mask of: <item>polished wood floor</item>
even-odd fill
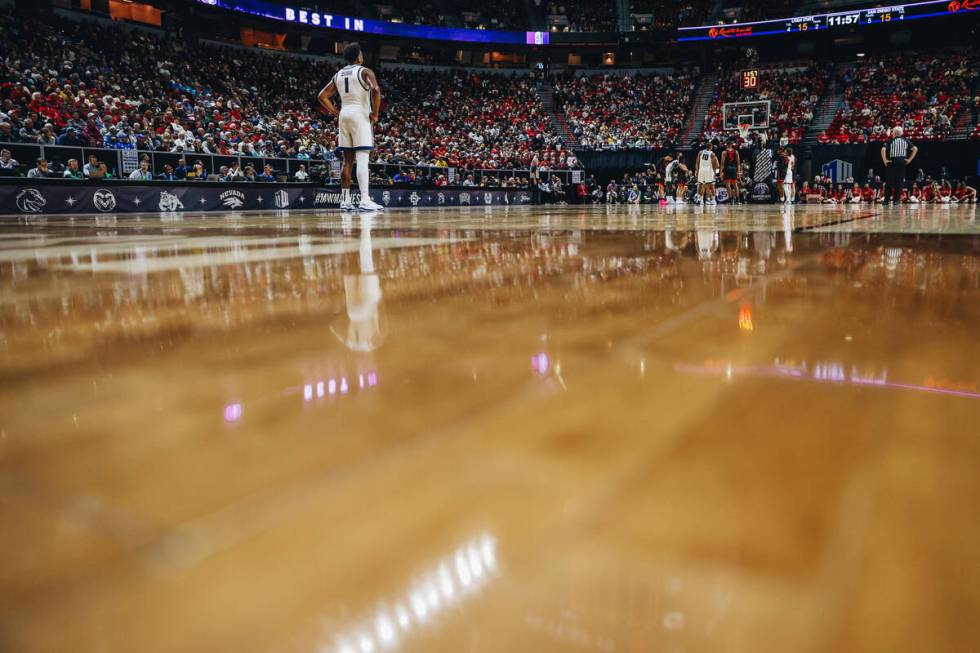
[[[975,207],[883,210],[574,207],[411,212],[345,217],[332,213],[0,219],[0,651],[188,653],[577,652],[961,652],[980,648],[980,236]]]

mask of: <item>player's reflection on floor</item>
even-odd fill
[[[360,219],[359,263],[358,274],[345,274],[344,279],[346,302],[346,319],[342,319],[331,325],[331,331],[350,350],[356,352],[372,352],[382,345],[387,335],[381,326],[380,307],[382,295],[379,276],[375,271],[371,231],[378,213],[370,212],[361,214]]]

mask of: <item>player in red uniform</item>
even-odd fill
[[[956,190],[954,194],[954,201],[957,203],[965,203],[972,204],[977,202],[977,190],[968,186],[962,181],[958,182]]]
[[[730,141],[722,153],[721,160],[721,167],[723,174],[723,181],[729,193],[732,203],[738,203],[740,199],[739,181],[738,178],[740,167],[740,156],[738,151],[734,148],[734,143]]]
[[[922,200],[922,192],[920,188],[917,183],[913,183],[912,189],[908,199],[909,203],[914,204],[919,204]]]

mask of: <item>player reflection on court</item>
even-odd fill
[[[381,347],[387,335],[381,327],[380,306],[382,296],[379,277],[375,271],[371,233],[377,213],[365,213],[360,216],[359,274],[345,274],[344,279],[347,317],[331,325],[331,332],[353,352],[369,352]]]
[[[695,233],[699,260],[707,260],[711,259],[714,253],[718,250],[720,241],[720,236],[718,231],[707,229],[697,229]]]

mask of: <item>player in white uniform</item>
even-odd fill
[[[363,54],[358,43],[350,43],[344,50],[343,55],[348,64],[337,73],[318,95],[318,102],[333,115],[338,117],[338,145],[344,155],[341,182],[341,210],[354,210],[351,196],[352,168],[356,158],[357,168],[357,178],[360,194],[359,209],[365,211],[383,211],[384,207],[372,201],[369,192],[369,163],[370,153],[373,148],[373,126],[377,121],[381,103],[381,91],[376,76],[370,69],[363,66]],[[337,109],[332,99],[335,94],[340,94],[341,108]]]
[[[706,144],[698,155],[697,164],[697,172],[698,192],[701,196],[704,203],[715,203],[715,196],[714,183],[719,171],[720,165],[717,156]]]
[[[785,151],[786,161],[786,175],[783,181],[785,203],[792,205],[795,200],[795,178],[796,158],[791,148],[787,147]]]

